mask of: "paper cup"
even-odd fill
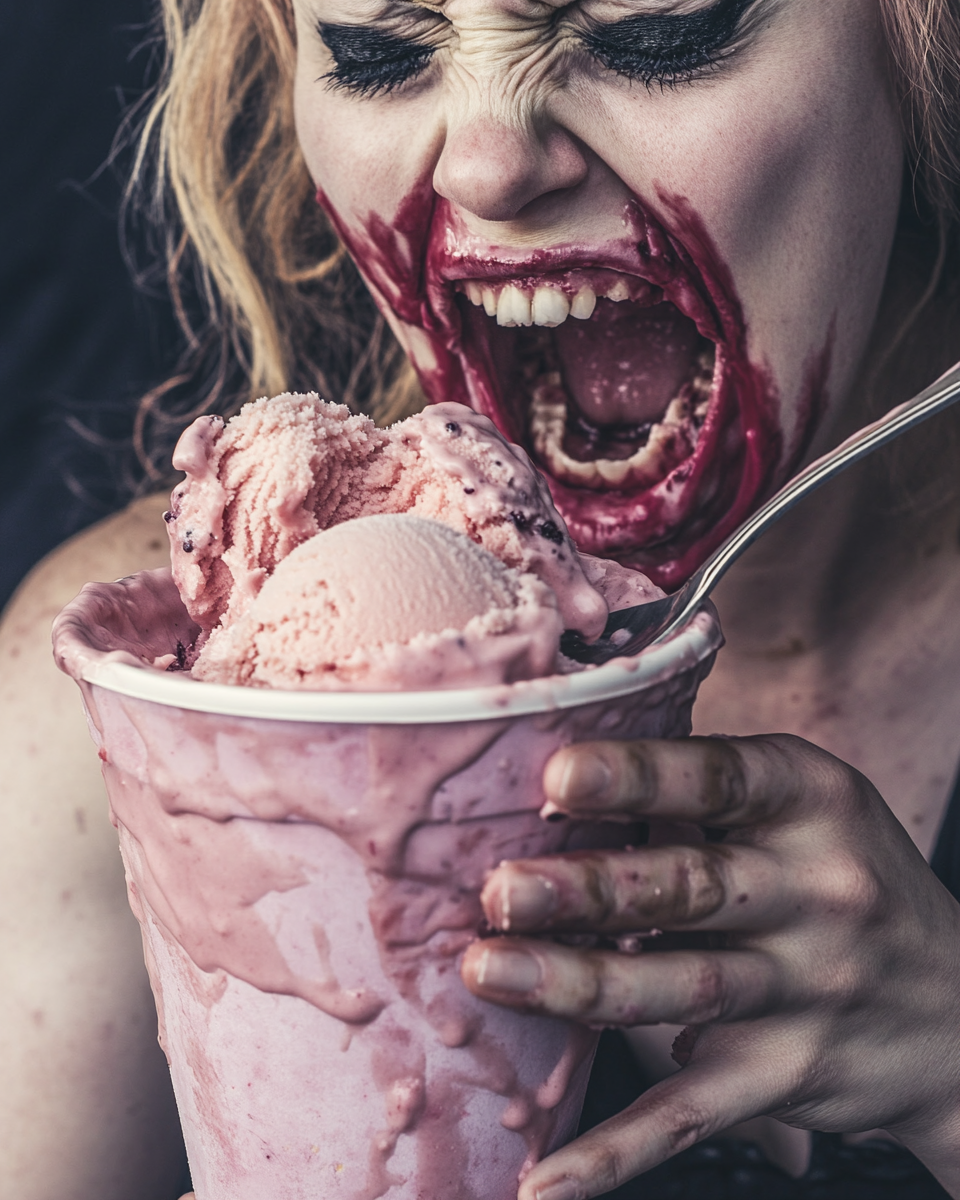
[[[704,611],[672,642],[594,670],[502,687],[421,693],[296,693],[212,685],[146,666],[196,636],[167,571],[89,587],[59,616],[54,637],[58,663],[79,681],[103,770],[160,1017],[160,1037],[169,1059],[198,1200],[513,1200],[522,1171],[575,1133],[597,1036],[574,1023],[513,1013],[474,998],[459,980],[458,956],[483,927],[478,895],[486,872],[503,860],[598,845],[621,846],[630,833],[621,825],[541,821],[543,765],[558,746],[591,738],[673,737],[689,734],[692,701],[721,641],[716,620]]]

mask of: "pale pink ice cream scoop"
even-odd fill
[[[232,623],[213,630],[193,668],[193,676],[210,682],[313,690],[361,687],[367,690],[420,689],[502,683],[549,674],[554,669],[562,624],[553,592],[533,575],[513,570],[465,535],[440,522],[402,514],[380,514],[338,524],[306,540],[281,561],[244,613]]]

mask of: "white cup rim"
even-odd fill
[[[448,690],[379,692],[331,691],[302,691],[256,688],[200,682],[184,674],[134,666],[105,653],[89,656],[80,671],[85,682],[114,693],[170,707],[229,716],[288,721],[345,724],[442,724],[533,715],[615,699],[645,690],[698,666],[719,648],[723,640],[718,621],[710,609],[704,609],[670,641],[650,647],[633,657],[615,659],[603,666],[570,675],[557,675],[505,685]]]

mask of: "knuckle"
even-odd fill
[[[593,854],[586,854],[577,863],[580,877],[578,882],[580,893],[584,900],[585,916],[592,922],[604,924],[614,916],[617,908],[616,886],[611,878],[607,861],[604,857]]]
[[[677,858],[674,873],[674,911],[676,919],[682,923],[691,923],[701,920],[715,912],[722,906],[726,892],[721,864],[716,854],[702,850],[692,850]]]
[[[870,864],[851,855],[836,854],[822,867],[821,906],[826,914],[855,922],[859,925],[869,926],[882,922],[886,917],[888,906],[888,894],[880,875]]]
[[[671,1154],[680,1152],[695,1144],[712,1131],[711,1123],[706,1113],[696,1104],[686,1101],[666,1105],[664,1109],[664,1130],[665,1138]]]
[[[618,910],[635,918],[652,920],[657,925],[680,927],[696,924],[720,909],[726,899],[725,855],[703,847],[672,847],[660,860],[660,866],[642,875],[636,870],[625,872],[620,884]]]
[[[718,957],[711,955],[697,956],[692,966],[688,995],[689,1010],[682,1019],[686,1023],[700,1024],[718,1020],[725,1014],[729,1001],[726,980]]]
[[[831,756],[825,756],[817,762],[814,783],[820,800],[834,811],[841,807],[845,809],[859,805],[863,797],[863,777],[853,768]]]
[[[607,987],[603,959],[594,952],[580,953],[571,951],[563,956],[564,967],[560,982],[562,993],[560,1009],[568,1015],[590,1020],[600,1010]]]
[[[591,1181],[596,1185],[600,1195],[615,1189],[628,1180],[631,1173],[618,1143],[613,1137],[598,1137],[591,1149],[588,1168]]]
[[[781,757],[783,778],[792,777],[796,782],[797,797],[818,802],[832,813],[863,805],[873,787],[859,771],[828,752],[795,735],[779,734],[764,738]]]
[[[748,791],[745,764],[739,749],[734,742],[725,739],[707,738],[702,740],[703,754],[701,803],[704,817],[721,819],[744,808]]]
[[[617,749],[621,756],[619,777],[619,789],[622,800],[630,800],[642,806],[653,798],[657,789],[657,770],[652,748],[644,739],[627,743],[617,743]]]

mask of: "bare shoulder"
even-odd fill
[[[162,566],[168,559],[167,540],[162,519],[162,497],[152,496],[137,501],[123,511],[74,537],[49,555],[26,578],[9,603],[0,622],[0,752],[4,754],[7,789],[22,784],[34,791],[39,784],[53,793],[47,803],[64,800],[59,781],[72,777],[78,788],[75,814],[79,814],[92,789],[99,803],[101,791],[95,755],[89,762],[90,750],[76,685],[54,667],[50,639],[51,624],[59,611],[89,580],[112,580],[141,569]]]
[[[65,542],[37,565],[20,586],[5,610],[0,627],[0,640],[22,633],[49,618],[51,622],[58,611],[73,598],[85,582],[112,580],[137,571],[165,565],[169,560],[168,543],[162,516],[167,500],[166,495],[151,495],[135,501],[121,512],[102,521]]]
[[[6,982],[0,993],[0,1053],[6,1066],[0,1106],[0,1172],[25,1200],[61,1195],[119,1200],[135,1194],[143,1200],[172,1193],[180,1163],[178,1131],[140,949],[140,937],[126,902],[124,878],[95,750],[88,733],[77,686],[54,666],[49,632],[56,613],[90,580],[108,580],[168,562],[162,498],[151,495],[70,540],[42,561],[23,582],[0,620],[0,859],[0,969]]]

